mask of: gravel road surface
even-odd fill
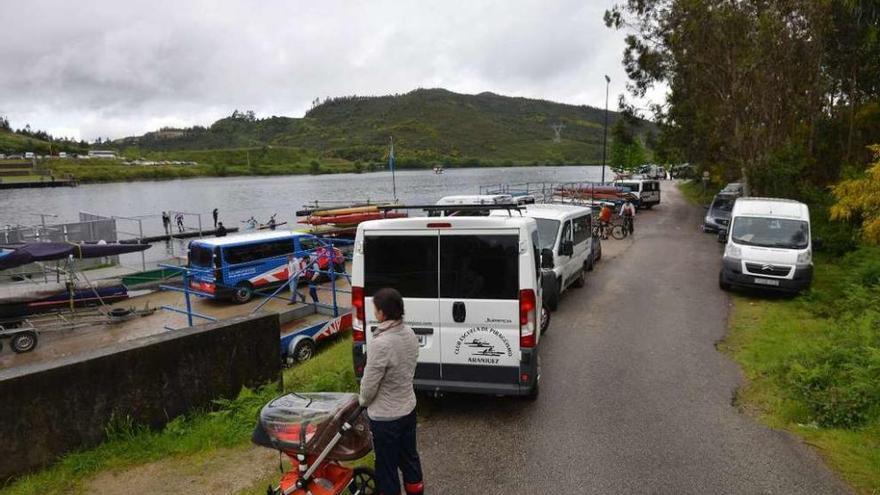
[[[742,377],[736,365],[714,348],[725,333],[729,299],[716,285],[721,252],[714,238],[697,230],[703,210],[686,203],[672,183],[663,182],[663,204],[638,215],[634,242],[607,240],[609,256],[588,277],[586,287],[566,293],[542,343],[542,391],[535,404],[517,399],[450,395],[437,400],[421,398],[423,417],[419,439],[429,493],[444,494],[648,493],[677,494],[820,494],[849,492],[812,451],[789,434],[765,428],[730,404]]]

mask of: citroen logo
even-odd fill
[[[763,272],[764,271],[771,271],[774,269],[773,265],[767,264],[763,264],[761,268]]]

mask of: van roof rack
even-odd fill
[[[395,205],[379,206],[378,210],[383,211],[403,209],[409,210],[442,211],[454,210],[461,211],[507,210],[514,210],[521,211],[526,208],[522,205],[510,203],[508,204],[488,204],[436,205]]]

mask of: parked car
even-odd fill
[[[793,200],[773,198],[738,198],[732,210],[730,228],[721,230],[718,240],[726,242],[719,279],[721,289],[727,290],[738,287],[756,287],[796,293],[810,287],[813,275],[812,246],[809,211],[807,205]]]
[[[552,273],[552,284],[544,284],[544,302],[551,311],[556,311],[561,295],[571,287],[584,287],[586,272],[591,271],[595,262],[593,247],[592,224],[592,210],[581,206],[557,204],[533,204],[525,207],[521,214],[535,219],[537,223],[542,270]],[[494,210],[490,216],[507,216],[518,214],[502,210]]]
[[[650,179],[631,179],[629,180],[619,180],[613,181],[616,185],[629,188],[638,198],[637,207],[640,208],[650,209],[661,202],[660,184],[659,181]]]
[[[728,227],[731,213],[735,202],[738,196],[730,193],[721,192],[714,197],[713,200],[707,208],[707,212],[702,225],[703,232],[717,232],[722,229]]]
[[[737,182],[729,183],[723,188],[721,192],[724,193],[735,194],[733,195],[742,196],[744,193],[744,184]]]
[[[535,220],[527,217],[453,217],[418,217],[368,221],[358,226],[354,248],[352,272],[353,338],[353,359],[356,376],[362,376],[366,360],[366,348],[377,325],[372,298],[380,288],[393,287],[404,296],[406,322],[419,337],[420,349],[414,383],[416,389],[433,393],[459,392],[537,397],[540,371],[539,356],[542,320],[549,321],[549,314],[543,309],[538,231]]]

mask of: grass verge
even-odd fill
[[[51,467],[37,473],[23,477],[0,489],[1,495],[37,495],[81,493],[84,481],[102,470],[118,470],[170,457],[206,453],[221,448],[233,447],[248,443],[260,408],[279,393],[275,386],[268,386],[255,391],[244,389],[236,399],[217,401],[217,410],[197,412],[177,418],[158,431],[151,430],[133,425],[124,418],[115,420],[107,428],[108,440],[95,448],[66,455]],[[304,392],[323,391],[357,391],[351,358],[351,341],[349,336],[327,345],[311,361],[284,371],[284,390]]]
[[[863,247],[837,260],[817,258],[814,286],[808,293],[793,299],[761,299],[739,295],[735,296],[728,335],[721,347],[741,365],[748,380],[738,393],[738,405],[770,426],[797,434],[819,451],[829,465],[860,493],[880,494],[880,312],[880,249]]]
[[[678,187],[687,200],[698,205],[707,205],[711,203],[715,195],[718,191],[719,187],[713,184],[709,184],[709,186],[704,189],[702,182],[695,180],[687,180],[678,183]]]

